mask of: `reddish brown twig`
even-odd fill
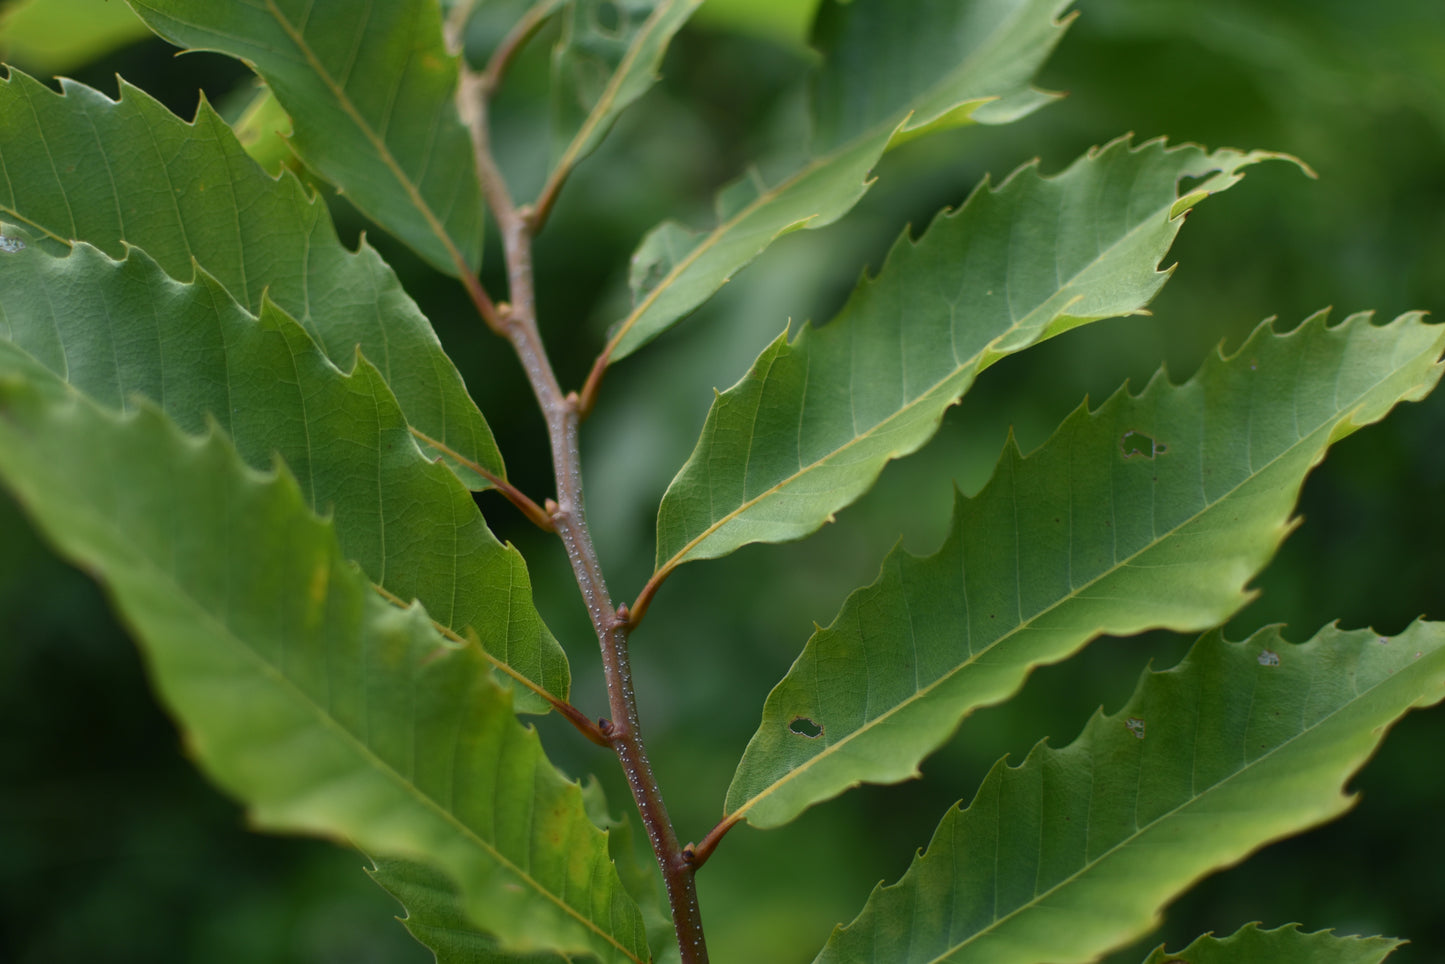
[[[445,638],[460,645],[476,645],[483,656],[495,668],[521,686],[534,693],[546,701],[588,739],[599,746],[610,747],[609,740],[596,723],[567,701],[562,700],[516,670],[504,661],[490,653],[474,639],[469,639],[434,619],[430,619],[434,629]],[[403,609],[408,608],[410,604],[378,584],[373,583],[373,589],[391,604]]]
[[[462,455],[442,442],[432,438],[414,427],[409,427],[411,434],[429,446],[451,458],[484,478],[504,497],[521,511],[531,521],[545,531],[555,531],[549,513],[505,479],[497,475],[478,463]]]
[[[576,393],[563,394],[540,337],[536,321],[531,246],[533,233],[545,217],[545,209],[535,211],[515,206],[489,147],[486,117],[486,78],[463,68],[458,91],[458,107],[469,128],[484,195],[499,226],[506,256],[510,303],[487,323],[508,339],[521,362],[546,422],[558,495],[545,506],[554,530],[561,537],[599,642],[612,719],[598,729],[619,758],[663,877],[683,964],[706,964],[708,958],[695,885],[695,855],[680,846],[642,741],[626,637],[633,617],[620,614],[611,601],[585,518],[577,432],[584,404]]]
[[[700,868],[711,855],[727,832],[741,820],[738,816],[724,817],[699,844],[688,844],[685,851],[690,857],[694,869]]]

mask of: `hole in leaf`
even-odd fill
[[[0,251],[7,253],[16,253],[28,246],[22,239],[0,235]]]
[[[1263,649],[1257,658],[1258,663],[1262,666],[1269,667],[1280,666],[1280,658],[1279,654],[1268,649]]]
[[[1123,457],[1127,460],[1138,456],[1150,461],[1169,450],[1167,444],[1158,441],[1145,433],[1132,429],[1125,432],[1120,439],[1120,447]]]
[[[1131,717],[1126,720],[1126,727],[1137,739],[1144,740],[1146,733],[1146,725],[1144,720],[1140,718]]]
[[[799,715],[790,722],[788,728],[790,732],[811,739],[815,739],[823,733],[823,727],[811,719]]]

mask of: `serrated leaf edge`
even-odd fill
[[[765,789],[725,815],[724,820],[732,822],[742,819],[758,804],[799,775],[808,772],[818,761],[828,758],[863,734],[872,732],[878,726],[954,678],[957,674],[990,654],[996,646],[1010,639],[1059,606],[1075,598],[1094,584],[1109,576],[1138,556],[1153,549],[1158,543],[1156,539],[1088,582],[1074,587],[1072,593],[1031,616],[1017,627],[977,653],[972,654],[947,674],[919,689],[897,704],[785,773]],[[1326,439],[1309,463],[1308,473],[1322,462],[1331,444],[1367,423],[1354,423],[1353,416],[1368,403],[1362,401],[1336,417]],[[1352,323],[1368,323],[1372,313],[1362,312],[1349,316],[1333,327],[1327,325],[1328,309],[1311,316],[1295,329],[1282,333],[1273,331],[1267,321],[1256,330],[1256,334],[1268,331],[1276,338],[1289,338],[1297,335],[1312,323],[1322,323],[1330,331],[1339,330]],[[1283,455],[1261,466],[1232,489],[1222,493],[1212,502],[1193,515],[1179,521],[1174,531],[1182,529],[1213,509],[1240,488],[1250,483]],[[1233,353],[1225,354],[1222,344],[1216,348],[1216,363],[1226,363],[1241,356],[1249,345],[1248,340]],[[1298,517],[1291,517],[1277,526],[1280,541],[1297,526]],[[1400,324],[1423,319],[1425,312],[1405,312],[1390,324]],[[1139,394],[1130,398],[1142,398],[1158,379],[1167,379],[1167,373],[1161,368]],[[1429,385],[1400,397],[1398,401],[1419,400],[1429,389]],[[1437,354],[1445,343],[1445,326],[1434,342]],[[1177,388],[1187,385],[1199,378],[1205,368],[1201,370]],[[1021,680],[1010,692],[999,699],[1006,699],[1024,685]],[[1246,592],[1241,605],[1253,598],[1256,592]],[[1437,373],[1445,366],[1445,362],[1437,361],[1435,366]],[[860,780],[848,785],[854,788],[864,782]],[[1088,412],[1092,418],[1098,409]],[[895,546],[894,552],[901,551],[901,546]],[[1341,426],[1349,429],[1341,434]],[[1196,626],[1195,631],[1208,627]],[[1097,629],[1090,637],[1099,635]],[[1119,390],[1127,392],[1127,385]],[[964,498],[956,492],[956,498]]]
[[[177,590],[176,595],[189,603],[200,620],[213,626],[211,635],[224,640],[258,668],[259,673],[290,694],[297,704],[307,708],[323,729],[333,733],[378,772],[387,776],[424,809],[433,813],[496,862],[567,915],[617,949],[624,957],[639,964],[646,964],[609,933],[548,890],[430,796],[423,793],[390,764],[327,713],[325,709],[225,625],[218,622],[207,609]],[[220,423],[207,414],[207,430],[197,436],[184,432],[148,398],[137,397],[134,409],[118,412],[97,404],[53,373],[54,384],[63,391],[64,402],[71,407],[84,406],[123,432],[127,426],[151,418],[181,446],[197,452],[217,447],[245,483],[259,487],[279,486],[316,525],[324,530],[338,557],[344,559],[337,544],[332,521],[315,513],[306,503],[296,478],[278,457],[269,470],[256,469],[243,460]],[[37,389],[20,377],[0,378],[0,387],[18,388],[47,409],[54,412],[57,402],[45,400]],[[406,619],[435,626],[418,601],[398,608]],[[492,687],[495,697],[511,711],[512,693],[489,676],[483,684]],[[547,761],[534,728],[524,727],[528,739],[538,744],[540,759]],[[265,824],[264,813],[248,801],[247,812]],[[89,568],[91,574],[108,584],[104,568]],[[334,830],[312,826],[312,831],[335,838]],[[457,649],[449,640],[438,640],[440,649]],[[172,575],[158,570],[163,582],[174,582]],[[564,782],[580,794],[581,786],[574,780]],[[149,565],[149,560],[140,556],[130,561]],[[373,585],[351,564],[358,578]],[[605,839],[609,831],[593,826]],[[4,399],[0,396],[0,417],[4,414]]]
[[[321,63],[304,37],[286,17],[273,0],[264,0],[264,6],[299,51],[307,64],[330,92],[337,103],[369,143],[407,195],[413,208],[421,214],[428,227],[446,251],[460,277],[471,277],[472,270],[445,227],[420,192],[419,188],[405,172],[384,141],[359,112],[355,105]],[[230,57],[236,56],[227,51],[214,48],[199,47],[185,49],[215,52]],[[145,6],[145,0],[126,0],[133,5]],[[358,199],[347,194],[354,205]],[[477,176],[473,157],[473,177]],[[247,66],[255,67],[248,60]]]
[[[665,560],[658,560],[651,582],[661,582],[674,569],[688,561],[707,556],[690,556],[691,552],[728,523],[817,468],[838,458],[852,447],[885,432],[894,422],[933,400],[940,387],[972,366],[974,377],[1009,354],[1020,351],[1070,327],[1068,310],[1083,297],[1078,296],[1057,307],[1051,323],[1039,329],[1039,336],[1028,344],[1003,351],[994,349],[1015,333],[1047,302],[1014,321],[971,358],[960,362],[948,375],[885,418],[828,453],[767,488],[714,521]],[[1296,161],[1292,156],[1270,151],[1238,152],[1228,148],[1204,154],[1207,159],[1239,159],[1234,169],[1226,175],[1218,168],[1193,194],[1211,195],[1230,188],[1244,176],[1238,169],[1268,159]],[[987,175],[959,208],[940,213],[935,221],[960,216],[973,198],[986,190],[995,196],[1007,189],[1014,180],[1030,172],[1043,181],[1055,180],[1068,174],[1079,161],[1052,175],[1037,174],[1041,161],[1036,159],[1014,170],[995,186]],[[915,251],[927,238],[934,225],[916,238],[906,228],[877,275],[863,274],[858,289],[871,287],[879,282],[895,253],[905,244]],[[1148,217],[1142,218],[1114,244],[1079,269],[1069,282],[1088,272],[1115,247],[1121,246],[1138,232],[1153,226]],[[788,342],[786,328],[765,351],[792,351],[815,327],[809,324],[802,326],[796,338]],[[927,438],[911,447],[893,449],[868,480],[866,490],[890,461],[912,454],[927,443]],[[1116,146],[1129,143],[1130,135],[1124,135],[1101,147],[1091,148],[1086,157],[1093,160]],[[1137,153],[1166,140],[1162,136],[1125,149]],[[1152,213],[1167,212],[1169,222],[1178,219],[1173,212],[1177,199]],[[1187,143],[1163,148],[1169,153],[1202,148]],[[691,456],[676,476],[680,479],[693,462]],[[752,367],[734,387],[745,383],[753,373]],[[1174,268],[1157,269],[1155,273],[1167,276]],[[933,420],[935,427],[942,422],[942,410]],[[1218,186],[1206,191],[1205,186],[1218,182]],[[1059,288],[1068,287],[1061,278]]]

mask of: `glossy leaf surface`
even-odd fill
[[[921,559],[895,548],[874,584],[853,592],[830,627],[818,630],[771,695],[728,792],[727,811],[760,826],[775,826],[860,782],[894,783],[917,775],[917,764],[949,737],[965,714],[1013,695],[1034,666],[1062,660],[1102,633],[1125,635],[1156,628],[1196,632],[1220,624],[1252,598],[1246,587],[1287,536],[1299,487],[1333,442],[1384,416],[1398,401],[1423,397],[1438,381],[1445,330],[1409,314],[1382,328],[1359,314],[1330,329],[1321,314],[1287,335],[1263,326],[1229,360],[1215,354],[1187,383],[1175,387],[1160,373],[1137,398],[1121,390],[1097,411],[1076,410],[1045,445],[1025,459],[1010,442],[990,482],[972,499],[957,498],[950,534],[938,553]],[[794,731],[799,719],[822,731],[811,737]]]
[[[180,120],[148,95],[122,81],[120,102],[72,81],[62,81],[62,96],[15,70],[0,85],[0,121],[11,135],[0,149],[0,211],[58,242],[87,241],[115,258],[124,258],[126,244],[143,248],[175,279],[189,282],[198,264],[254,315],[260,311],[263,293],[299,321],[338,367],[349,368],[357,347],[381,370],[415,429],[442,444],[432,454],[455,452],[504,478],[505,471],[492,434],[424,316],[374,249],[363,243],[356,252],[347,251],[338,239],[325,205],[288,173],[272,179],[247,155],[230,129],[204,101],[191,124]],[[491,483],[450,457],[448,464],[475,490]]]
[[[406,243],[438,270],[454,276],[477,271],[482,257],[483,209],[472,144],[453,102],[458,78],[458,61],[444,48],[439,5],[433,0],[260,0],[218,3],[211,0],[127,0],[153,30],[179,47],[217,51],[248,62],[265,80],[295,122],[294,147],[305,162],[340,189],[364,213]]]
[[[834,932],[817,963],[851,962],[1009,964],[1089,962],[1151,930],[1165,904],[1204,874],[1232,865],[1261,846],[1335,818],[1352,806],[1343,786],[1377,747],[1389,726],[1410,710],[1445,699],[1445,626],[1418,622],[1394,638],[1328,627],[1305,645],[1291,645],[1270,628],[1237,645],[1212,632],[1201,639],[1181,665],[1167,672],[1146,672],[1131,701],[1116,715],[1096,714],[1076,741],[1061,750],[1038,744],[1019,768],[997,763],[969,807],[947,812],[927,849],[896,884],[875,890],[858,920]]]
[[[698,233],[671,221],[654,228],[633,256],[631,279],[634,307],[610,334],[607,350],[614,361],[632,353],[693,310],[783,234],[800,229],[822,227],[845,215],[869,188],[868,174],[889,147],[912,132],[974,121],[1000,123],[1019,118],[1049,100],[1027,84],[1060,39],[1066,25],[1058,19],[1070,0],[974,0],[942,8],[926,0],[830,0],[820,16],[820,40],[826,60],[814,106],[814,119],[828,134],[804,165],[773,186],[751,173],[721,191],[716,199],[717,226]],[[879,18],[888,20],[887,44],[876,45]],[[847,114],[848,122],[830,120]]]
[[[251,470],[217,430],[202,438],[182,434],[148,403],[127,414],[101,411],[12,347],[0,341],[0,477],[59,551],[101,580],[140,642],[159,692],[180,723],[190,752],[212,779],[244,802],[257,828],[322,835],[431,865],[457,885],[468,918],[515,949],[553,949],[619,963],[649,959],[640,914],[616,877],[604,835],[587,819],[579,787],[563,779],[544,757],[535,731],[517,723],[508,691],[498,685],[478,648],[438,637],[422,607],[400,609],[381,599],[344,556],[329,524],[315,517],[289,473]]]
[[[152,399],[185,431],[199,434],[212,422],[226,431],[250,466],[266,470],[278,456],[292,472],[309,507],[333,519],[343,552],[373,581],[403,602],[419,599],[436,621],[460,634],[475,631],[486,650],[519,682],[518,707],[541,713],[550,706],[531,686],[565,700],[570,683],[566,657],[535,611],[526,564],[516,549],[502,546],[488,530],[469,493],[452,474],[420,452],[381,373],[364,358],[351,358],[352,372],[346,376],[328,361],[298,324],[268,301],[257,318],[244,311],[205,273],[193,285],[174,282],[138,248],[122,263],[81,242],[67,257],[54,257],[34,246],[0,262],[0,337],[96,403],[115,412],[132,410],[140,398]]]
[[[968,390],[977,374],[999,359],[1071,328],[1103,318],[1140,312],[1169,276],[1158,269],[1192,204],[1239,181],[1243,168],[1278,155],[1145,144],[1136,149],[1120,140],[1048,178],[1029,165],[995,188],[985,182],[956,213],[941,215],[917,242],[905,237],[895,246],[876,279],[863,279],[837,318],[823,328],[805,328],[792,343],[782,335],[761,354],[745,378],[715,400],[695,449],[666,492],[658,514],[657,572],[662,575],[686,561],[722,556],[750,542],[784,542],[809,535],[869,489],[887,462],[916,451],[935,433],[945,410]],[[1181,198],[1179,184],[1186,177],[1204,179]]]

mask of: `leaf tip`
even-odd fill
[[[1191,192],[1176,200],[1170,209],[1167,220],[1171,222],[1178,220],[1187,215],[1192,208],[1211,194],[1209,190],[1200,189]]]

